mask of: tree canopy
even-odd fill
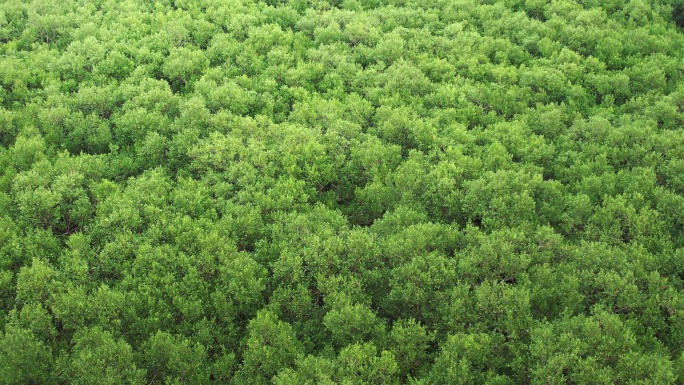
[[[0,0],[0,384],[675,384],[684,384],[684,3],[680,0],[501,0],[62,0]]]

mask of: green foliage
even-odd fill
[[[0,376],[2,384],[22,384],[37,383],[46,384],[55,383],[53,374],[51,376],[51,367],[53,364],[53,358],[50,349],[28,329],[19,328],[11,326],[7,326],[4,335],[0,336]]]
[[[56,361],[64,380],[76,384],[142,384],[144,379],[144,370],[138,369],[133,361],[132,348],[124,340],[114,338],[111,333],[96,327],[82,329],[73,338],[74,345],[69,355],[62,356]]]
[[[148,383],[159,383],[180,384],[185,383],[204,384],[209,383],[209,373],[205,370],[206,354],[204,347],[199,344],[193,345],[188,339],[174,337],[168,333],[160,331],[142,345],[141,355],[144,366],[147,370]]]
[[[497,373],[505,365],[500,354],[501,342],[487,334],[476,334],[459,334],[449,336],[443,344],[440,352],[436,359],[428,379],[428,383],[435,384],[466,384],[471,383],[494,384],[506,384],[512,381],[505,376]]]
[[[566,319],[554,325],[542,325],[533,331],[532,338],[531,355],[536,358],[537,364],[533,370],[533,379],[538,382],[590,384],[623,382],[628,383],[656,383],[669,384],[674,383],[675,377],[672,370],[672,365],[667,356],[658,348],[651,352],[643,352],[638,348],[635,337],[628,327],[621,321],[617,315],[598,310],[593,316],[579,316]]]
[[[0,7],[0,384],[124,383],[323,384],[446,384],[629,383],[678,384],[684,382],[684,87],[684,4],[681,0],[489,1],[459,0],[159,0],[86,1],[5,0]]]
[[[235,380],[239,383],[261,384],[267,383],[281,370],[293,365],[295,361],[302,353],[302,348],[295,336],[290,325],[278,319],[272,312],[262,311],[250,322],[247,329],[248,335],[243,364],[236,376]]]

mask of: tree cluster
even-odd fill
[[[684,3],[679,0],[67,0],[1,0],[0,13],[0,384],[401,384],[684,384]]]

